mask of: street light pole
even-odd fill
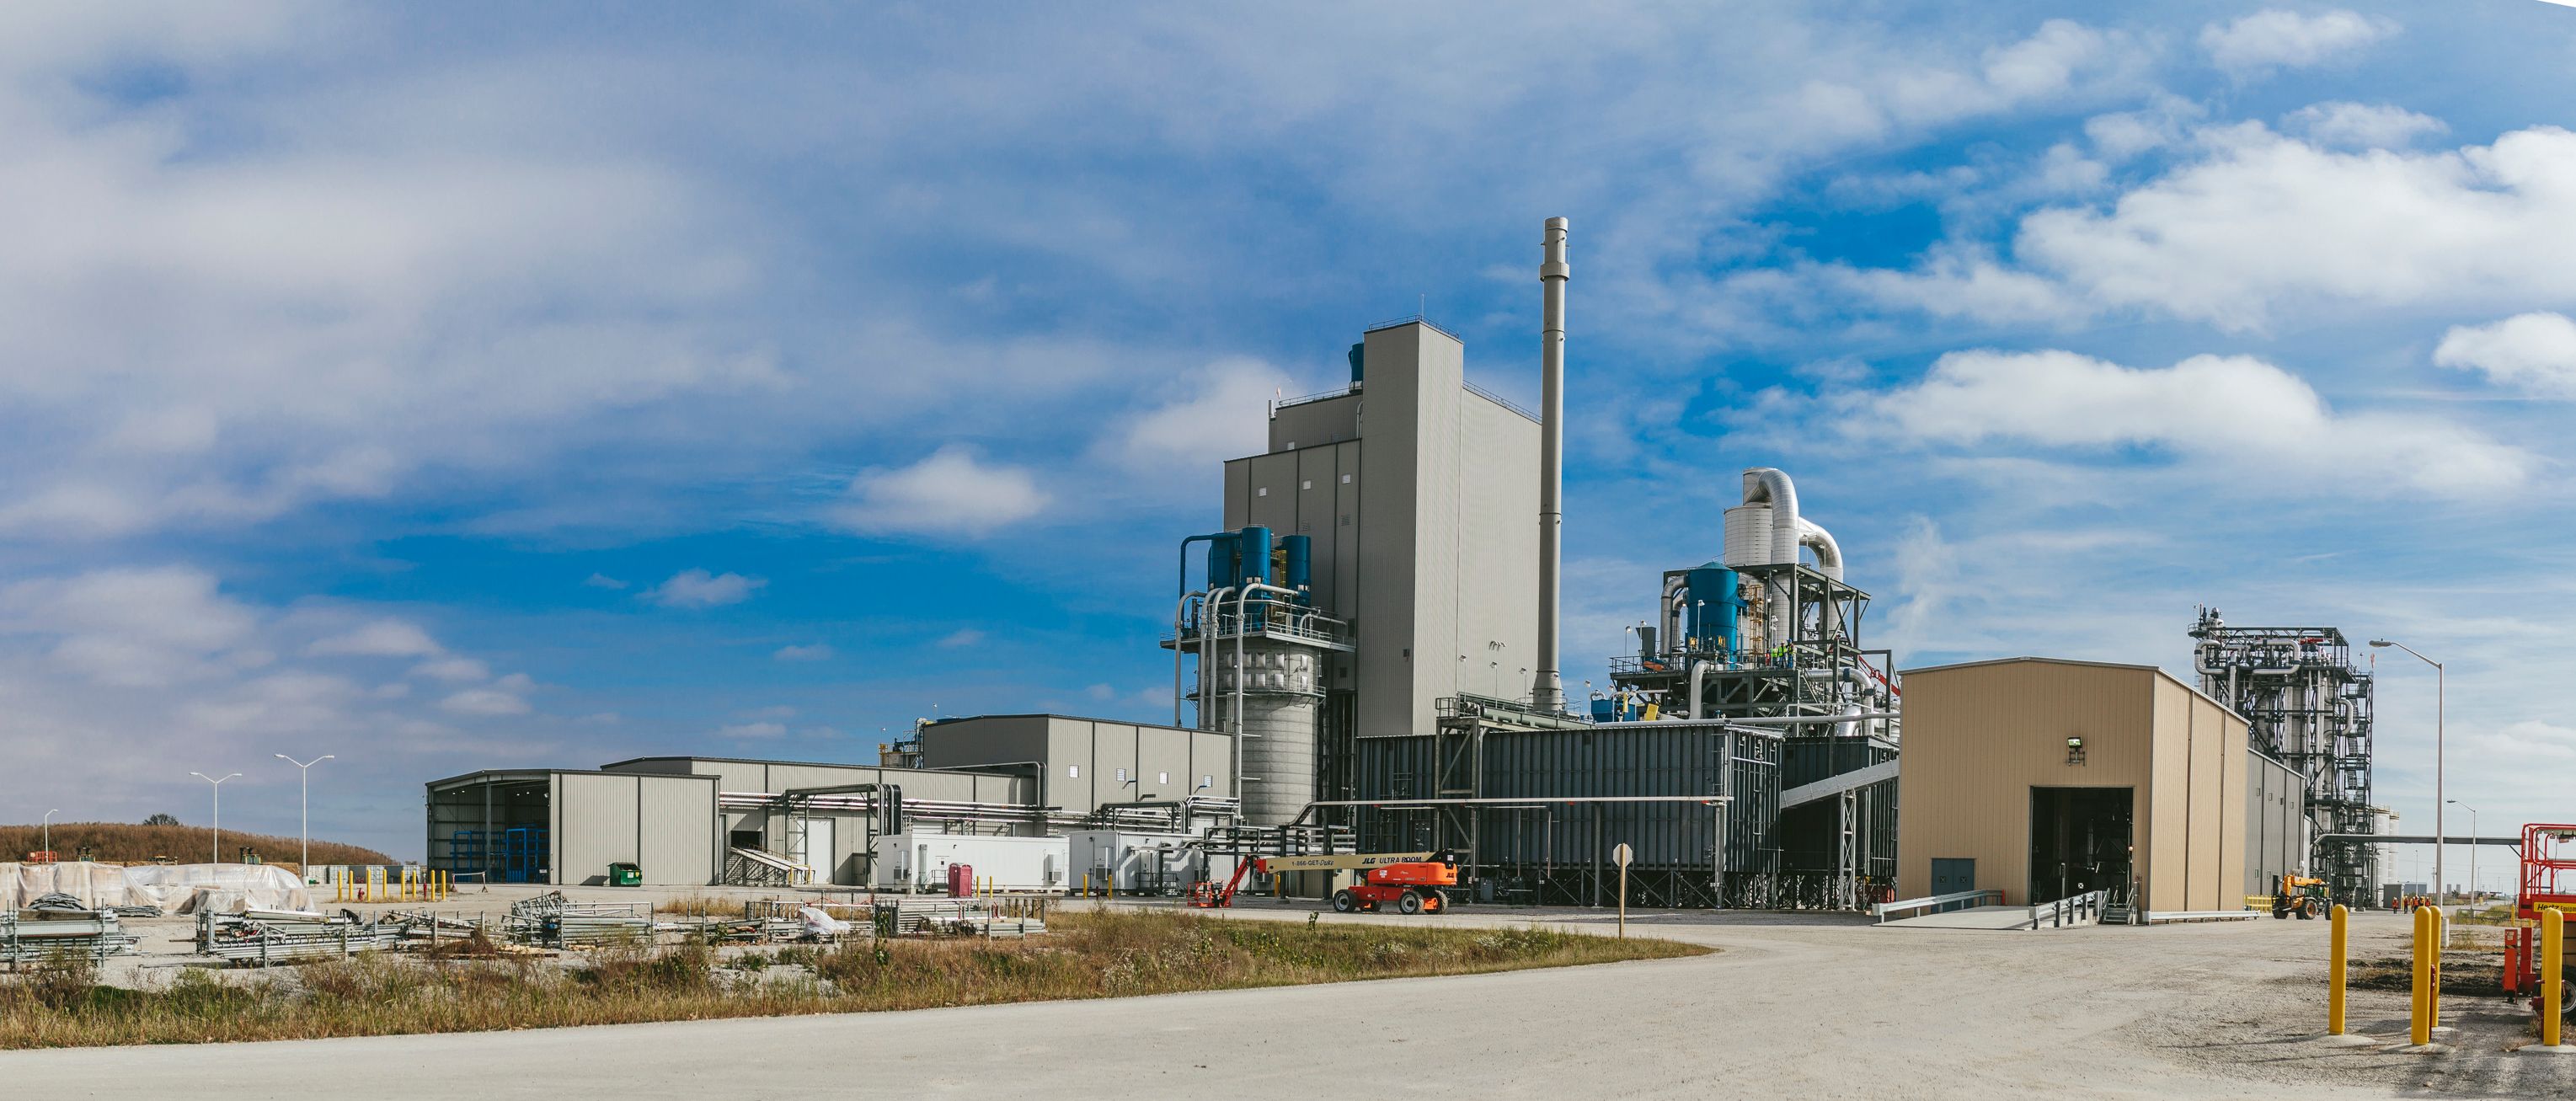
[[[2448,800],[2446,805],[2459,805],[2472,814],[2472,843],[2470,856],[2469,886],[2472,906],[2477,902],[2479,883],[2477,872],[2478,840],[2482,835],[2477,825],[2477,809],[2457,800]]]
[[[334,755],[327,754],[320,756],[309,762],[298,762],[283,753],[273,755],[299,767],[301,778],[301,789],[299,874],[309,877],[309,767],[325,760],[333,759]]]
[[[2368,645],[2379,648],[2396,647],[2435,668],[2437,680],[2436,807],[2436,848],[2434,856],[2434,880],[2431,890],[2438,901],[2447,893],[2447,887],[2443,880],[2443,870],[2446,841],[2442,808],[2444,804],[2446,681],[2446,671],[2443,665],[2403,644],[2384,639],[2372,639]]]
[[[58,809],[46,811],[42,821],[43,835],[42,847],[48,853],[48,859],[58,863],[52,855],[53,851],[50,842],[50,818],[55,814],[59,813]]]
[[[228,774],[220,778],[208,776],[200,772],[190,772],[192,776],[207,780],[214,785],[212,839],[210,856],[212,863],[220,864],[220,784],[224,781],[241,776],[238,772]]]

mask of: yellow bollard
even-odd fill
[[[2431,957],[2428,942],[2435,920],[2426,908],[2419,907],[2414,916],[2414,952],[2412,970],[2412,1007],[2410,1015],[2410,1040],[2416,1047],[2428,1044],[2431,1038],[2430,1001],[2429,995],[2432,977]]]
[[[2329,999],[2328,1004],[2328,1036],[2341,1036],[2346,1034],[2348,908],[2338,903],[2331,911]]]
[[[2543,911],[2540,924],[2543,1002],[2542,1007],[2542,1044],[2551,1048],[2562,1045],[2564,998],[2563,911],[2553,908]]]

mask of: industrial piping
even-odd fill
[[[1566,261],[1567,218],[1557,217],[1545,221],[1544,250],[1540,276],[1543,288],[1541,468],[1539,529],[1537,667],[1531,691],[1533,710],[1556,714],[1563,710],[1563,689],[1559,671],[1559,568],[1561,548],[1564,313],[1564,295],[1571,271]]]
[[[1769,563],[1795,565],[1799,560],[1802,530],[1795,487],[1786,473],[1775,468],[1750,468],[1743,472],[1744,505],[1767,504],[1771,509]],[[1773,576],[1765,586],[1764,624],[1766,645],[1775,648],[1789,642],[1794,631],[1791,583],[1786,576]]]

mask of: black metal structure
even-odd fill
[[[2308,816],[2318,839],[2311,854],[2311,874],[2326,880],[2334,900],[2356,908],[2374,904],[2379,896],[2376,851],[2371,844],[2332,837],[2375,834],[2377,813],[2372,804],[2373,674],[2353,663],[2347,638],[2332,627],[2230,627],[2215,608],[2203,607],[2188,635],[2195,640],[2195,668],[2203,691],[2247,719],[2250,745],[2288,765],[2306,780]]]

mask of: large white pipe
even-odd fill
[[[1817,555],[1819,572],[1831,579],[1839,581],[1843,576],[1843,560],[1838,544],[1827,530],[1801,516],[1798,520],[1800,545],[1814,550]]]
[[[1775,468],[1749,468],[1742,473],[1744,505],[1765,504],[1770,507],[1771,539],[1767,565],[1797,564],[1801,531],[1796,492],[1788,474]],[[1790,642],[1795,626],[1791,579],[1787,574],[1775,575],[1765,586],[1764,628],[1766,645],[1774,649]]]
[[[1565,291],[1571,272],[1566,260],[1567,218],[1554,217],[1545,222],[1543,262],[1540,273],[1543,291],[1541,464],[1539,533],[1537,666],[1532,687],[1532,709],[1555,713],[1563,709],[1563,693],[1559,670],[1559,570],[1561,547],[1564,317]]]

